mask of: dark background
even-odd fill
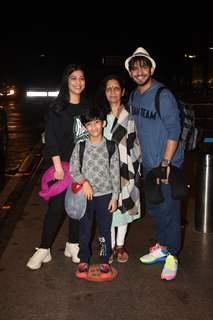
[[[130,80],[124,66],[125,59],[133,53],[137,47],[142,46],[147,50],[157,63],[155,77],[171,86],[177,79],[190,72],[191,65],[184,60],[184,53],[197,51],[202,52],[209,43],[213,42],[212,31],[208,29],[204,31],[173,31],[171,35],[168,29],[165,33],[149,32],[114,32],[102,32],[101,35],[95,32],[75,32],[57,31],[45,24],[35,24],[27,28],[27,31],[8,31],[2,34],[0,58],[0,81],[11,81],[26,87],[31,87],[35,86],[42,87],[46,86],[53,87],[57,87],[60,83],[62,73],[65,66],[70,63],[79,62],[85,65],[87,73],[87,84],[89,89],[93,90],[104,75],[113,72],[118,73],[124,77],[128,85],[131,85]],[[118,64],[113,64],[111,59],[109,63],[103,64],[103,57],[118,56]]]

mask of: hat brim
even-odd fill
[[[145,54],[141,53],[137,53],[135,54],[134,54],[126,59],[125,62],[125,67],[128,72],[130,72],[129,67],[129,63],[132,58],[137,57],[144,57],[148,59],[148,61],[149,59],[152,65],[153,70],[154,69],[156,68],[156,64],[154,60],[149,56]]]

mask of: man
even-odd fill
[[[180,201],[172,198],[171,193],[171,186],[168,182],[170,168],[170,164],[179,167],[182,165],[184,153],[182,146],[178,143],[181,130],[180,125],[179,110],[175,98],[169,90],[163,90],[160,95],[160,115],[156,112],[155,103],[155,96],[158,89],[162,84],[152,78],[156,65],[154,60],[144,48],[140,47],[125,61],[125,66],[130,76],[137,86],[136,90],[131,93],[130,101],[132,112],[136,125],[142,152],[143,166],[143,171],[145,178],[148,172],[154,168],[158,168],[159,175],[156,179],[156,183],[161,183],[161,191],[165,200],[159,204],[153,204],[146,201],[146,206],[150,214],[154,219],[157,243],[151,248],[149,253],[140,258],[141,263],[150,264],[162,261],[166,261],[161,274],[161,279],[170,280],[174,279],[177,273],[178,265],[177,255],[180,249],[181,243],[180,203]],[[165,173],[164,178],[161,172]]]

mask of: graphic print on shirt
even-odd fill
[[[153,119],[155,120],[156,118],[156,111],[152,112],[154,111],[150,111],[142,107],[138,107],[132,106],[132,114],[135,115],[139,115],[144,118]]]
[[[99,255],[101,256],[105,256],[106,254],[106,241],[104,237],[99,237],[99,239],[100,247],[101,247]]]
[[[78,143],[78,142],[86,140],[88,138],[88,134],[86,129],[85,128],[82,124],[80,120],[80,117],[79,116],[75,116],[74,118],[73,133],[74,139],[74,143]]]

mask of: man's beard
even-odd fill
[[[151,76],[147,77],[148,78],[144,81],[146,82],[144,82],[141,84],[142,83],[137,83],[139,87],[143,87],[144,86],[151,80]]]

